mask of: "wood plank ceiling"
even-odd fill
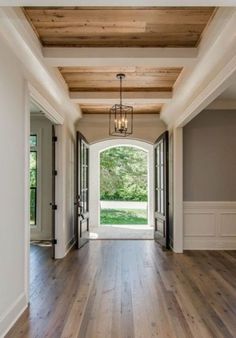
[[[25,7],[24,12],[43,46],[50,47],[156,47],[170,47],[174,48],[197,47],[202,36],[204,30],[215,13],[215,7],[145,7],[141,8],[129,7],[43,7]],[[126,74],[126,78],[123,83],[123,92],[139,92],[139,96],[144,92],[172,92],[174,86],[182,68],[156,68],[148,67],[64,67],[59,68],[70,92],[96,92],[117,92],[118,101],[119,82],[116,78],[116,74],[122,72]],[[104,101],[104,104],[90,105],[81,104],[82,111],[87,114],[101,114],[108,113],[110,107]],[[134,113],[152,113],[156,114],[160,112],[162,104],[152,104],[140,105],[134,104]]]
[[[150,91],[155,92],[167,92],[171,91],[182,69],[180,68],[162,68],[140,67],[124,67],[120,68],[112,67],[63,67],[59,68],[63,77],[68,85],[70,91],[75,92],[79,91],[86,92],[90,91],[93,92],[119,92],[119,81],[116,77],[116,74],[121,72],[125,73],[126,77],[123,81],[123,92],[130,92]]]
[[[84,7],[24,7],[25,13],[37,34],[43,46],[56,46],[97,47],[197,47],[204,29],[214,13],[214,7],[148,7],[140,8],[128,7],[124,8],[120,7],[113,8],[105,7],[92,8]]]
[[[125,92],[172,92],[173,87],[182,69],[180,68],[164,68],[142,67],[124,67],[120,68],[112,67],[62,67],[64,68],[59,68],[71,92],[117,92],[117,103],[119,100],[119,81],[116,77],[117,73],[121,72],[125,73],[126,77],[123,81],[123,86],[124,98],[125,100]],[[109,113],[110,106],[104,105],[81,105],[82,113],[99,114]],[[158,104],[153,104],[149,105],[134,105],[134,113],[139,114],[144,113],[155,114],[160,112],[162,105]]]

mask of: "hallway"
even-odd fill
[[[174,254],[170,252],[162,252],[154,241],[98,241],[91,242],[79,251],[74,250],[63,260],[51,261],[49,248],[33,247],[31,251],[31,303],[29,309],[21,317],[6,337],[19,338],[39,338],[48,337],[52,338],[67,337],[89,338],[168,337],[205,337],[233,337],[236,331],[235,317],[236,313],[236,296],[235,291],[236,271],[235,267],[236,257],[236,251],[189,251],[183,255]]]

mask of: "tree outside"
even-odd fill
[[[124,146],[119,146],[117,147],[110,148],[100,153],[100,195],[101,205],[105,204],[107,208],[101,208],[101,224],[147,224],[147,181],[147,153],[140,149],[134,147]],[[129,202],[133,202],[129,208],[119,207],[124,201]],[[118,202],[116,203],[111,203],[112,207],[107,209],[108,201]],[[102,202],[106,200],[106,204]],[[134,205],[134,209],[132,209],[132,205]],[[117,207],[113,208],[115,204]]]

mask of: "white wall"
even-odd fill
[[[36,225],[31,226],[30,236],[31,240],[48,240],[52,238],[52,215],[50,203],[52,200],[52,123],[46,117],[42,116],[37,116],[31,115],[30,120],[30,134],[37,134],[38,144],[38,149],[37,153],[38,157],[38,166],[37,173],[38,178],[37,199]]]
[[[1,207],[0,214],[0,338],[4,335],[13,324],[27,306],[28,302],[29,253],[29,180],[27,167],[29,166],[29,151],[30,118],[29,111],[30,93],[28,83],[27,73],[16,56],[8,46],[0,33],[0,116],[1,120],[0,127],[0,156],[1,160],[0,171],[0,203]],[[57,182],[57,199],[58,209],[56,215],[56,231],[58,242],[56,246],[56,258],[63,258],[70,247],[74,236],[73,215],[73,204],[74,200],[73,191],[74,169],[74,143],[75,131],[73,118],[65,115],[63,125],[56,125],[56,132],[58,137],[57,150],[57,167],[58,171]],[[49,108],[55,108],[53,100],[47,97],[45,98]],[[34,86],[39,93],[43,93],[38,86]]]
[[[118,139],[115,137],[109,136],[109,114],[85,114],[79,121],[77,125],[77,129],[85,136],[89,143],[94,143],[99,142],[110,139]],[[164,122],[160,118],[160,114],[134,114],[134,124],[132,138],[138,140],[146,142],[153,144],[162,133],[166,130],[166,126]]]
[[[26,101],[25,81],[22,75],[21,67],[17,60],[10,51],[1,38],[0,41],[0,104],[0,156],[1,160],[0,171],[0,243],[0,336],[1,338],[12,322],[27,305],[27,284],[26,275],[27,257],[25,253],[28,243],[26,236],[25,225],[28,220],[25,216],[25,175],[24,170],[26,147],[27,147],[25,137],[26,125],[25,121]]]
[[[109,140],[96,143],[90,146],[90,152],[89,161],[90,165],[89,180],[89,194],[90,216],[90,227],[96,227],[100,225],[100,152],[110,147],[115,146],[121,145],[128,146],[135,146],[147,151],[148,155],[148,185],[149,189],[148,194],[148,221],[150,226],[154,226],[154,171],[154,152],[153,145],[143,142],[135,140],[125,139],[117,139],[113,140]]]

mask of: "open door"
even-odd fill
[[[54,260],[55,256],[55,246],[57,242],[56,238],[55,237],[55,219],[57,207],[56,202],[56,178],[57,174],[56,165],[56,146],[57,138],[55,134],[55,128],[53,124],[52,127],[52,200],[50,204],[51,204],[52,212],[52,257]]]
[[[168,137],[168,131],[166,131],[158,138],[156,142],[154,147],[155,155],[155,166],[154,170],[155,176],[155,224],[154,239],[165,249],[169,249],[169,213],[168,209],[169,205],[168,192]]]
[[[80,248],[89,241],[89,147],[88,143],[84,137],[81,133],[77,132],[76,141],[76,176],[75,181],[76,185],[75,194],[75,230],[77,245],[78,248]]]

